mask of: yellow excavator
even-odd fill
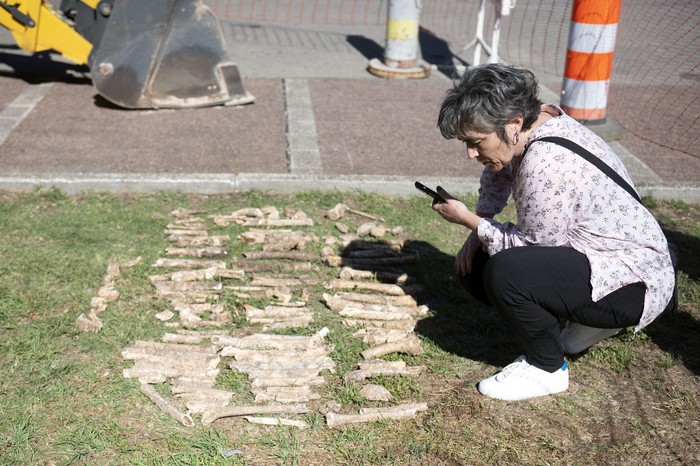
[[[30,52],[54,52],[79,65],[88,65],[94,87],[101,96],[119,107],[136,109],[183,108],[219,105],[238,105],[253,102],[255,98],[244,89],[238,68],[229,58],[219,22],[209,7],[200,0],[61,0],[58,6],[46,0],[0,0],[0,25],[9,30],[20,49]]]

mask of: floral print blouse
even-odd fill
[[[644,310],[636,330],[645,327],[664,310],[672,295],[674,286],[674,274],[666,239],[658,223],[648,210],[610,178],[579,155],[557,144],[535,140],[542,137],[555,136],[566,138],[588,149],[634,186],[623,164],[610,147],[592,131],[567,115],[558,106],[546,105],[542,109],[555,117],[534,129],[528,137],[523,155],[515,158],[499,172],[494,173],[486,169],[482,175],[477,211],[497,214],[503,210],[511,194],[516,206],[517,224],[501,223],[489,218],[482,219],[476,231],[490,256],[508,248],[532,245],[572,247],[587,256],[591,269],[592,300],[596,301],[627,284],[642,282],[646,285]]]

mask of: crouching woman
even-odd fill
[[[500,64],[490,64],[469,68],[442,101],[438,122],[443,137],[464,142],[467,157],[484,165],[478,201],[474,212],[440,187],[438,191],[447,201],[432,206],[447,221],[464,226],[470,233],[456,257],[455,269],[474,296],[495,307],[524,350],[524,355],[495,375],[479,382],[478,390],[486,396],[506,400],[518,400],[561,392],[569,387],[569,373],[564,355],[577,353],[630,325],[641,330],[663,312],[673,295],[675,278],[666,239],[657,221],[645,207],[610,176],[569,147],[542,138],[557,137],[575,143],[606,164],[631,187],[633,183],[618,156],[600,137],[553,105],[545,105],[539,100],[537,80],[529,70]],[[516,223],[501,223],[494,220],[512,196],[518,217]]]

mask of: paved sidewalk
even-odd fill
[[[221,21],[232,56],[238,64],[247,90],[256,97],[255,103],[244,106],[184,110],[130,111],[114,108],[99,98],[81,70],[69,64],[32,58],[17,50],[10,35],[0,30],[0,190],[30,190],[40,185],[53,185],[72,193],[88,190],[124,192],[171,189],[194,192],[219,193],[253,189],[286,193],[309,189],[368,190],[395,195],[416,195],[412,182],[417,179],[460,193],[476,191],[481,165],[467,160],[459,142],[443,140],[436,126],[438,106],[444,92],[451,86],[451,77],[437,70],[425,80],[390,80],[373,77],[365,70],[370,57],[382,54],[384,28],[296,27]],[[677,183],[662,179],[619,143],[613,142],[643,195],[700,203],[700,170],[690,178],[699,182]],[[543,87],[543,98],[556,103],[557,96]],[[695,169],[691,164],[677,169]]]

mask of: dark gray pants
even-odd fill
[[[463,278],[463,283],[475,298],[496,308],[524,348],[529,363],[552,373],[563,365],[564,356],[560,335],[560,319],[570,320],[587,326],[599,328],[619,328],[636,325],[639,321],[644,306],[645,286],[642,282],[626,285],[596,302],[591,299],[590,268],[587,258],[576,250],[566,247],[543,247],[530,246],[507,249],[491,257],[481,251],[474,258],[472,273]]]

